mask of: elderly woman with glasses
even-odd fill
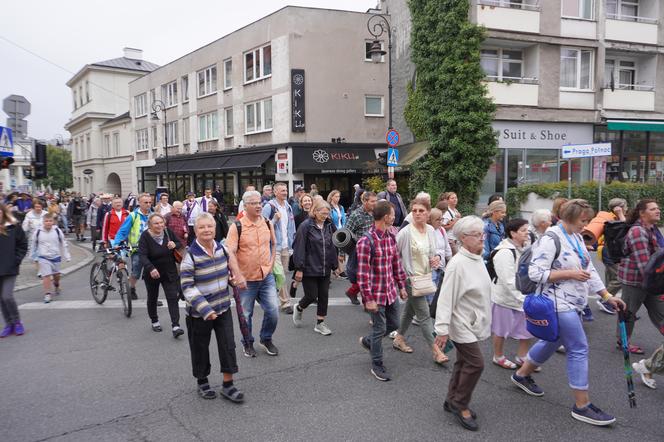
[[[457,355],[444,406],[445,410],[454,414],[461,425],[468,430],[477,431],[476,415],[469,407],[471,397],[484,368],[484,361],[479,342],[488,338],[491,333],[491,282],[482,257],[485,236],[484,223],[478,216],[466,216],[456,222],[453,229],[455,235],[461,246],[458,253],[448,263],[441,288],[436,311],[435,328],[436,335],[435,344],[443,350],[449,339],[453,342]]]

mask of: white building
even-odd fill
[[[125,194],[132,190],[132,176],[133,144],[129,142],[131,138],[128,112],[129,106],[128,83],[133,80],[157,68],[156,64],[142,60],[142,51],[138,49],[124,48],[124,56],[122,57],[86,65],[65,84],[72,90],[73,109],[70,120],[64,127],[71,133],[71,143],[73,170],[73,190],[86,194],[102,191],[121,194]]]

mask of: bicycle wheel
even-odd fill
[[[132,313],[132,302],[130,292],[130,287],[128,279],[128,274],[126,269],[119,269],[117,274],[119,289],[118,291],[123,305],[123,312],[128,319]]]
[[[90,287],[92,295],[95,301],[99,304],[103,304],[107,297],[107,287],[106,282],[104,276],[104,270],[100,263],[95,263],[92,267],[90,273]]]

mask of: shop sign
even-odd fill
[[[291,69],[291,103],[292,107],[291,111],[292,123],[292,132],[305,132],[305,73],[304,69]]]
[[[299,172],[306,171],[319,171],[322,173],[355,173],[359,170],[374,169],[376,166],[376,157],[374,149],[355,149],[350,147],[346,148],[342,147],[338,148],[314,147],[312,148],[301,148],[293,149],[293,171]]]
[[[529,122],[494,121],[491,125],[498,133],[499,148],[547,148],[562,149],[563,145],[593,143],[593,126],[589,124],[559,123]]]
[[[286,160],[278,160],[276,164],[277,164],[277,173],[280,174],[288,174],[288,161]]]

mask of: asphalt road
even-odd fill
[[[220,399],[209,401],[197,397],[186,339],[174,340],[169,332],[152,333],[144,304],[145,290],[141,285],[135,313],[130,319],[123,317],[117,300],[111,299],[103,307],[92,304],[87,285],[89,266],[64,277],[62,297],[46,306],[38,287],[16,293],[27,334],[0,340],[0,437],[1,441],[152,441],[227,440],[250,441],[469,440],[664,441],[664,388],[648,390],[635,378],[638,408],[628,408],[622,354],[614,348],[615,318],[595,311],[596,321],[586,326],[590,341],[591,399],[599,406],[617,416],[619,422],[612,428],[596,428],[571,419],[572,398],[566,382],[564,355],[555,354],[536,379],[545,392],[544,398],[528,397],[509,382],[510,371],[490,364],[490,342],[483,343],[486,367],[471,404],[479,416],[480,431],[474,434],[461,428],[442,408],[451,369],[434,366],[418,327],[411,327],[407,338],[416,351],[408,355],[393,350],[385,339],[385,363],[393,375],[392,382],[380,383],[370,373],[370,356],[359,346],[357,338],[369,331],[368,318],[359,307],[351,306],[342,295],[348,282],[335,280],[328,322],[334,333],[327,338],[313,332],[315,309],[307,309],[304,317],[309,326],[295,330],[290,316],[282,315],[274,339],[281,353],[272,358],[259,349],[257,359],[247,359],[238,351],[239,371],[235,384],[245,392],[246,402],[239,406]],[[662,340],[642,310],[633,340],[650,353]],[[219,387],[221,380],[215,349],[212,358],[211,382]],[[165,307],[159,310],[164,324],[168,317]],[[509,355],[517,348],[513,342],[506,347]],[[258,308],[255,323],[260,324],[261,314]]]

